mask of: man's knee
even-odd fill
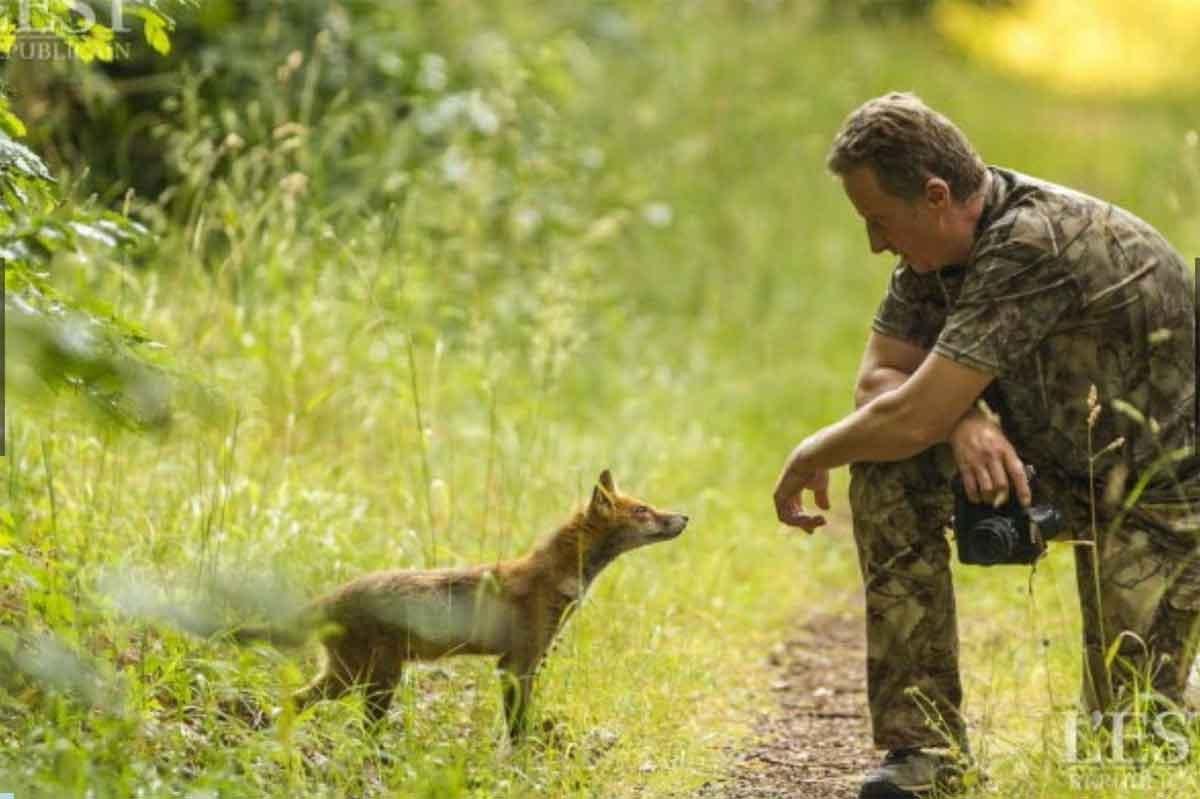
[[[947,446],[939,445],[905,460],[890,462],[860,462],[849,465],[851,478],[849,492],[851,508],[856,517],[862,513],[871,513],[872,509],[885,509],[904,504],[925,508],[948,509],[950,505],[950,483],[955,471],[952,457]]]

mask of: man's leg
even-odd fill
[[[944,444],[905,461],[890,463],[860,463],[851,465],[850,497],[855,536],[865,588],[868,650],[868,695],[876,747],[892,750],[920,747],[944,747],[954,741],[965,747],[965,732],[960,713],[962,693],[959,673],[955,602],[949,565],[949,547],[944,533],[953,505],[949,484],[955,466]]]
[[[1076,549],[1077,570],[1084,627],[1084,701],[1089,710],[1129,709],[1135,690],[1154,692],[1177,704],[1182,704],[1189,671],[1197,652],[1197,626],[1200,618],[1200,520],[1181,507],[1147,504],[1099,535],[1099,609],[1090,547]],[[1115,642],[1118,653],[1106,675],[1102,663]]]

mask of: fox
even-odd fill
[[[318,700],[337,699],[356,687],[363,687],[367,717],[374,723],[385,717],[406,663],[462,655],[498,655],[507,737],[512,744],[523,739],[535,675],[556,637],[600,572],[622,553],[680,536],[690,520],[685,514],[662,511],[619,491],[608,468],[602,471],[587,504],[525,556],[486,565],[428,570],[386,570],[365,574],[314,600],[285,624],[236,627],[231,634],[238,643],[264,642],[279,647],[300,647],[316,633],[323,647],[323,666],[318,676],[292,696],[297,711]]]

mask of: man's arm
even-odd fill
[[[1002,487],[1007,486],[1005,464],[1015,452],[996,419],[973,404],[954,426],[945,440],[950,444],[968,498],[975,502],[990,501],[1000,495]],[[862,358],[855,387],[855,407],[860,408],[884,393],[898,388],[915,373],[929,353],[914,343],[872,331]]]
[[[871,331],[859,368],[854,395],[855,407],[860,408],[883,393],[896,389],[915,373],[929,353],[914,343]]]
[[[809,466],[827,469],[858,461],[893,461],[906,459],[948,438],[955,425],[970,408],[993,378],[990,374],[959,364],[937,353],[926,358],[912,375],[893,390],[885,391],[846,417],[810,436],[798,449]]]
[[[801,500],[801,492],[806,489],[818,490],[818,504],[827,508],[828,500],[824,493],[829,469],[856,461],[894,461],[912,457],[932,445],[947,440],[993,378],[990,374],[964,366],[934,353],[925,358],[910,377],[890,390],[885,389],[850,415],[812,435],[794,449],[776,486],[775,499],[778,515],[783,522],[812,529],[824,523],[823,517],[807,515]],[[1010,477],[1023,502],[1028,502],[1028,489],[1020,461],[1010,446],[988,475],[997,481],[996,490],[1007,489]],[[887,373],[878,370],[896,368],[885,365],[867,370],[867,375],[876,375],[875,386],[888,385]]]

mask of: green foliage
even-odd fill
[[[839,493],[829,535],[798,539],[777,532],[768,492],[780,462],[797,438],[844,413],[869,316],[887,278],[887,262],[870,262],[859,221],[821,166],[830,135],[853,104],[889,88],[914,88],[961,123],[990,159],[1126,202],[1190,252],[1196,251],[1193,106],[1061,104],[964,63],[923,39],[926,28],[813,25],[811,3],[473,2],[322,6],[212,4],[173,32],[169,74],[123,73],[116,62],[41,116],[68,183],[95,152],[94,186],[114,198],[139,174],[150,188],[128,199],[128,213],[158,237],[153,250],[119,238],[113,248],[84,236],[35,264],[28,284],[87,299],[93,319],[136,318],[238,405],[225,425],[193,425],[181,414],[171,436],[127,436],[80,421],[69,406],[14,400],[0,486],[0,732],[0,788],[53,796],[679,796],[717,775],[745,720],[774,703],[763,693],[766,644],[784,633],[796,607],[836,606],[857,593],[858,568]],[[606,465],[629,490],[694,518],[681,540],[623,558],[599,579],[541,674],[535,718],[559,720],[559,734],[505,757],[499,750],[500,710],[492,664],[464,658],[412,669],[383,728],[365,730],[353,698],[294,714],[282,699],[315,670],[315,653],[243,649],[189,635],[250,607],[263,614],[373,568],[485,563],[520,553],[574,509]],[[1060,554],[1038,567],[1036,607],[1011,574],[960,574],[965,675],[983,740],[1006,742],[990,763],[1004,796],[1056,795],[1056,764],[1019,754],[1041,746],[1041,711],[1073,700],[1078,664],[1071,577]],[[35,180],[47,194],[31,217],[98,210]],[[107,81],[118,95],[101,102],[83,90]],[[139,330],[123,330],[116,340],[139,352]],[[997,628],[1020,631],[996,645]]]
[[[54,273],[61,269],[102,268],[114,258],[127,257],[144,244],[145,228],[116,213],[60,202],[47,167],[27,148],[0,133],[0,261],[4,266],[5,294],[5,333],[11,357],[9,377],[14,388],[30,390],[39,385],[53,389],[70,388],[85,396],[93,406],[115,421],[134,427],[161,427],[168,422],[170,393],[165,373],[144,354],[144,346],[151,343],[145,333],[93,299],[76,299],[55,288]]]
[[[165,372],[145,351],[151,340],[137,326],[94,299],[61,292],[54,283],[69,280],[60,271],[79,277],[86,272],[112,268],[145,248],[147,229],[124,215],[59,197],[49,169],[33,151],[9,137],[26,135],[25,123],[9,109],[6,95],[0,86],[0,258],[4,268],[5,304],[5,333],[10,342],[13,384],[17,389],[71,388],[84,396],[110,420],[135,428],[161,428],[169,422],[172,390]],[[28,14],[21,22],[40,35],[48,34],[67,45],[81,63],[113,59],[113,31],[93,18],[81,20],[78,9],[63,1],[20,6]],[[161,53],[170,48],[166,30],[171,21],[151,3],[134,10],[143,21],[146,40]],[[20,59],[14,48],[23,32],[17,29],[18,2],[7,0],[0,26],[0,56]]]

